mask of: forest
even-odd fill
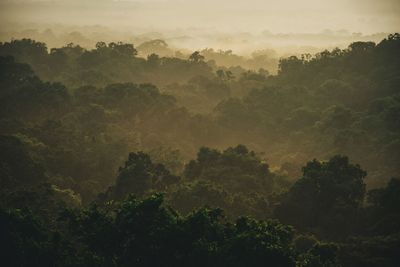
[[[353,267],[400,266],[400,33],[392,33],[379,42],[361,41],[349,43],[348,47],[277,58],[255,52],[250,60],[227,50],[207,49],[179,53],[171,50],[165,40],[155,39],[138,45],[125,42],[99,42],[91,49],[72,43],[50,48],[46,43],[27,38],[14,39],[0,43],[0,229],[2,262],[7,266],[276,266],[318,267],[349,266]]]

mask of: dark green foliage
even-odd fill
[[[12,136],[0,136],[0,188],[0,192],[11,192],[19,188],[28,188],[46,181],[45,170],[35,158],[32,152],[29,151],[29,147],[22,142],[18,137]]]
[[[370,217],[371,222],[370,223],[372,226],[369,231],[376,234],[387,235],[393,233],[400,233],[400,208],[398,204],[400,201],[400,179],[392,178],[388,183],[385,188],[375,189],[369,191],[367,200],[370,205],[368,208],[371,212]]]
[[[222,152],[212,149],[204,147],[200,149],[197,155],[197,160],[189,162],[184,171],[185,178],[189,180],[206,180],[218,185],[222,186],[232,193],[267,193],[273,191],[274,180],[274,176],[269,170],[269,166],[265,163],[252,151],[248,151],[247,146],[239,145],[236,147],[232,147]]]
[[[159,59],[157,64],[155,64],[155,57],[149,57],[149,60],[137,57],[137,50],[133,45],[120,42],[112,42],[108,44],[101,42],[97,43],[95,49],[90,50],[86,50],[78,45],[70,44],[60,48],[53,48],[48,52],[46,45],[29,39],[15,40],[10,42],[0,43],[0,56],[13,56],[19,62],[29,63],[39,77],[46,80],[61,82],[70,87],[76,87],[89,85],[102,86],[112,83],[117,83],[130,82],[143,83],[150,82],[163,85],[181,80],[183,76],[186,81],[195,76],[213,77],[212,69],[202,60],[202,56],[199,54],[188,60],[164,57]]]
[[[373,186],[382,186],[387,177],[396,176],[399,171],[397,146],[399,137],[398,115],[399,61],[400,52],[399,45],[399,34],[393,34],[378,44],[367,42],[356,42],[344,50],[336,49],[319,53],[314,56],[308,55],[281,59],[279,73],[275,76],[270,76],[263,82],[250,85],[255,90],[250,90],[240,99],[231,99],[223,101],[216,107],[215,114],[220,124],[231,130],[228,136],[241,140],[250,140],[263,148],[273,160],[277,160],[281,164],[285,162],[300,164],[309,159],[317,155],[326,158],[335,154],[345,154],[357,159],[363,166],[367,166]]]
[[[187,183],[180,185],[177,189],[173,191],[168,200],[171,205],[179,211],[184,214],[188,214],[194,209],[200,208],[204,206],[214,207],[218,207],[227,210],[231,211],[231,203],[230,194],[222,189],[221,187],[218,187],[209,182],[203,181],[198,181],[200,182]]]
[[[47,62],[46,57],[47,59],[48,50],[46,44],[29,39],[24,39],[20,40],[13,40],[10,42],[0,43],[0,56],[10,56],[14,57],[17,61],[27,63],[34,67],[36,73],[44,73],[48,71]]]
[[[301,229],[312,229],[323,234],[334,237],[343,236],[357,231],[355,229],[357,217],[363,202],[365,191],[365,185],[363,180],[367,174],[357,165],[350,164],[347,157],[336,156],[325,162],[320,162],[316,160],[308,163],[303,169],[303,177],[298,180],[282,198],[280,206],[276,209],[276,214],[283,222],[291,224]]]
[[[400,249],[400,237],[398,233],[393,234],[385,236],[380,235],[374,236],[352,238],[342,245],[338,254],[341,263],[345,266],[365,267],[386,266],[398,266],[398,257]]]
[[[309,249],[307,253],[302,255],[302,260],[299,265],[300,266],[315,267],[319,266],[328,267],[337,267],[341,266],[337,258],[338,248],[336,244],[332,243],[317,243],[310,249]]]
[[[52,117],[63,113],[68,105],[69,97],[67,90],[63,85],[57,83],[51,84],[40,81],[33,73],[29,66],[17,63],[10,57],[0,57],[0,104],[0,114],[1,118],[11,118],[28,119],[32,121],[36,121],[40,118],[44,116]]]
[[[398,204],[400,192],[399,180],[394,178],[383,187],[389,177],[399,177],[400,156],[399,34],[393,34],[379,43],[355,42],[347,48],[281,59],[277,76],[265,70],[251,71],[239,66],[227,68],[205,59],[234,60],[233,52],[208,49],[185,56],[173,57],[166,43],[156,39],[136,48],[132,44],[99,42],[94,49],[86,49],[74,44],[48,50],[45,44],[26,39],[0,43],[0,204],[1,244],[7,266],[365,266],[398,266],[400,219]],[[239,59],[249,66],[272,63],[266,58],[255,54],[251,60]],[[358,165],[350,163],[348,157],[335,155],[347,155],[367,169],[369,175]],[[144,58],[138,57],[155,49],[161,54],[149,54]],[[295,228],[270,220],[277,218]],[[164,192],[167,206],[158,192]],[[95,199],[98,206],[90,204]]]
[[[63,227],[53,232],[45,229],[45,225],[35,218],[28,212],[19,210],[8,212],[1,210],[0,220],[3,237],[2,241],[3,251],[7,251],[7,258],[12,266],[39,266],[43,265],[72,266],[226,266],[263,266],[267,265],[280,266],[296,266],[297,253],[291,245],[293,234],[292,228],[273,221],[263,222],[244,217],[240,218],[234,223],[227,223],[220,209],[200,209],[184,217],[163,204],[162,195],[155,195],[141,201],[132,197],[118,205],[115,211],[108,212],[95,206],[79,211],[65,210],[60,217]],[[319,246],[312,249],[310,253],[322,263],[334,261],[335,251]],[[306,261],[314,258],[302,253],[301,260]]]
[[[222,152],[217,150],[204,147],[200,149],[197,155],[197,160],[190,161],[184,168],[184,177],[183,181],[188,181],[181,184],[172,190],[169,200],[172,206],[185,214],[194,209],[205,205],[219,207],[225,209],[229,218],[235,218],[241,215],[249,215],[261,219],[265,219],[271,217],[271,209],[268,199],[269,194],[280,186],[275,180],[278,178],[269,170],[268,165],[259,158],[253,151],[249,151],[243,144],[238,146],[229,148]]]
[[[8,266],[52,266],[55,262],[54,256],[52,252],[52,246],[50,243],[50,237],[44,226],[36,220],[36,218],[29,212],[19,210],[7,211],[0,209],[0,231],[1,239],[2,263]]]
[[[127,194],[132,193],[140,196],[151,190],[163,191],[167,189],[167,187],[178,182],[179,182],[179,177],[173,175],[161,164],[153,164],[149,156],[141,152],[136,153],[130,153],[124,167],[119,169],[119,173],[116,182],[113,195],[117,198],[124,198]]]

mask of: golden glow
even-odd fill
[[[272,0],[132,0],[124,1],[102,0],[54,0],[50,1],[30,0],[2,0],[0,4],[0,37],[1,41],[18,36],[14,32],[30,29],[42,30],[51,29],[56,32],[85,32],[85,36],[97,33],[92,29],[94,25],[106,27],[108,31],[114,33],[114,37],[128,41],[131,36],[137,37],[141,34],[156,33],[156,37],[169,39],[169,43],[178,47],[194,49],[208,47],[233,49],[243,53],[249,49],[261,49],[267,47],[279,47],[283,52],[292,52],[286,47],[302,46],[303,48],[311,45],[327,48],[344,44],[361,37],[360,33],[366,35],[385,33],[368,39],[378,40],[387,33],[398,32],[400,28],[400,0],[394,0]],[[104,36],[107,40],[107,34],[97,28],[98,37]],[[282,37],[279,33],[292,34],[290,38]],[[305,38],[304,33],[315,35]],[[116,36],[116,31],[125,35]],[[92,26],[90,30],[83,27]]]

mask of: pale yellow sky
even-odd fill
[[[50,1],[30,0],[1,0],[0,5],[0,21],[2,26],[11,23],[39,23],[74,25],[92,25],[96,24],[112,27],[117,26],[147,28],[151,30],[157,30],[196,27],[231,32],[239,31],[256,32],[267,30],[274,32],[296,33],[305,32],[320,32],[326,29],[337,30],[345,29],[351,32],[361,32],[367,34],[379,32],[393,32],[400,31],[400,0],[273,0],[157,0],[122,1],[102,0],[56,0]]]

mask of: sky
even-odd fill
[[[336,31],[343,30],[368,34],[380,32],[400,32],[400,0],[272,0],[138,0],[134,1],[92,0],[54,0],[50,1],[30,0],[0,0],[0,22],[2,26],[12,23],[38,23],[76,25],[101,25],[110,27],[141,28],[152,30],[160,30],[184,28],[192,28],[211,29],[226,32],[257,32],[268,31],[276,33],[312,33],[321,32],[327,29]]]

